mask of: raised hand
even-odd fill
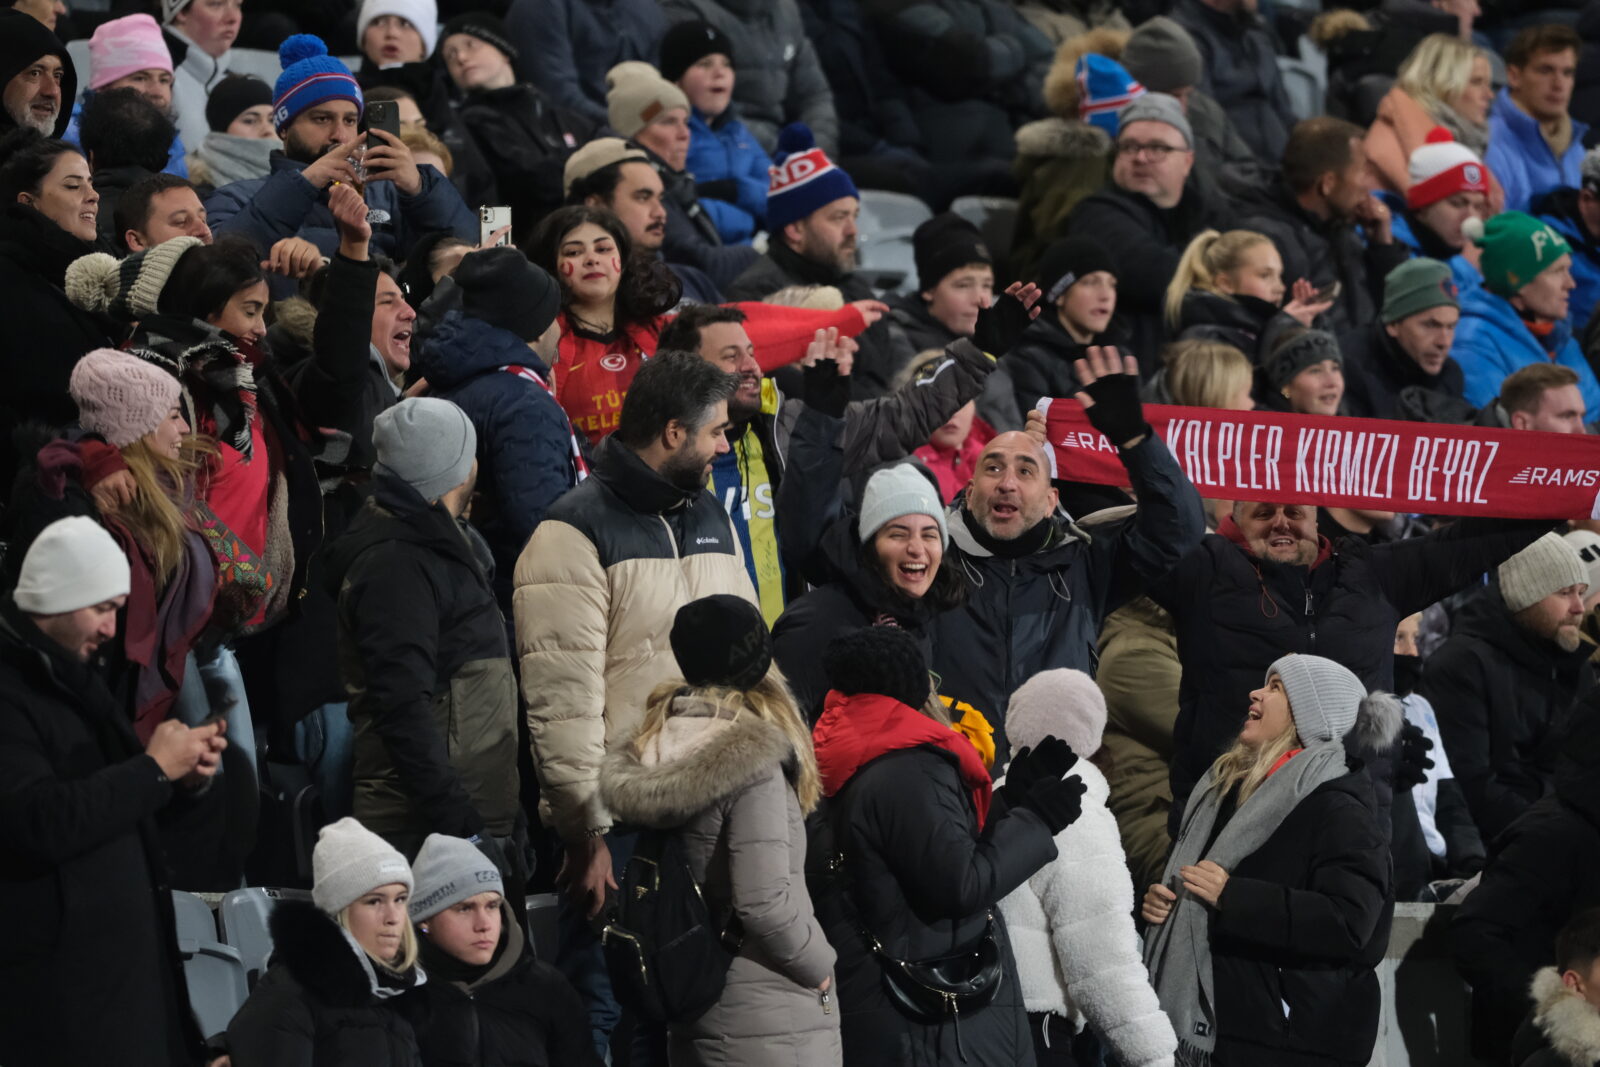
[[[272,246],[267,259],[261,261],[261,269],[296,279],[304,278],[322,266],[323,256],[317,246],[302,238],[288,237],[280,240]]]
[[[1131,356],[1122,356],[1115,346],[1092,346],[1086,349],[1086,357],[1074,361],[1074,371],[1084,388],[1074,396],[1084,407],[1092,425],[1120,448],[1132,448],[1152,431],[1143,416],[1139,388],[1137,360]]]
[[[1316,288],[1308,279],[1302,278],[1296,281],[1292,287],[1290,300],[1282,310],[1308,328],[1312,326],[1315,319],[1333,306],[1334,299],[1316,300]]]
[[[373,129],[368,131],[369,135],[378,137],[383,143],[366,151],[363,161],[368,181],[392,181],[402,194],[415,197],[421,190],[421,179],[420,172],[410,150],[398,137],[384,130]]]
[[[348,144],[335,147],[300,171],[303,177],[319,190],[328,186],[330,182],[352,183],[357,180],[355,168],[350,157],[362,148],[362,142],[358,140]]]
[[[351,185],[339,184],[329,191],[328,205],[340,237],[340,253],[347,258],[364,262],[368,256],[368,248],[371,236],[371,226],[368,220],[368,208],[362,196]]]

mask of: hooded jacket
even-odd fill
[[[239,181],[215,190],[206,202],[208,220],[215,235],[238,233],[250,238],[263,250],[286,237],[299,236],[317,246],[325,256],[334,256],[339,244],[338,230],[327,205],[328,188],[316,189],[301,174],[307,165],[278,152],[271,157],[272,172],[268,178]],[[418,167],[422,185],[415,197],[402,194],[392,181],[372,182],[363,193],[370,210],[385,213],[388,219],[373,225],[371,249],[396,261],[404,260],[415,242],[427,233],[444,229],[475,245],[480,237],[478,220],[449,181],[429,165]]]
[[[1460,413],[1459,421],[1466,421],[1471,409],[1463,397],[1464,377],[1460,366],[1453,357],[1447,357],[1438,374],[1428,374],[1394,339],[1380,320],[1339,338],[1339,348],[1345,359],[1344,375],[1346,384],[1344,405],[1351,416],[1384,419],[1415,418],[1422,405],[1430,400],[1437,406],[1449,405]]]
[[[474,508],[473,522],[482,532],[494,556],[494,589],[501,607],[509,614],[515,561],[550,507],[579,481],[572,424],[550,390],[515,371],[524,367],[549,384],[552,376],[536,353],[511,332],[451,309],[428,337],[415,364],[433,395],[457,404],[473,423],[477,436],[479,466],[478,497],[485,506]]]
[[[1023,428],[1026,412],[1033,409],[1041,398],[1071,397],[1082,388],[1074,370],[1075,360],[1084,358],[1086,346],[1071,336],[1053,310],[1047,310],[1027,325],[1015,345],[998,360],[996,372],[987,383],[978,413],[1002,432]],[[1113,319],[1112,328],[1093,340],[1092,344],[1116,344],[1117,323]]]
[[[597,791],[600,766],[609,742],[635,732],[649,694],[658,683],[679,673],[668,638],[679,607],[702,597],[725,592],[756,602],[736,534],[726,513],[706,489],[683,491],[665,480],[613,437],[597,448],[592,476],[552,506],[519,557],[514,576],[515,629],[534,760],[542,788],[541,815],[566,841],[580,839],[587,830],[610,828],[612,820]]]
[[[1439,723],[1447,755],[1483,840],[1491,840],[1546,792],[1555,770],[1558,739],[1556,728],[1575,698],[1588,691],[1594,680],[1586,646],[1566,653],[1552,640],[1534,635],[1512,618],[1496,586],[1490,586],[1456,614],[1450,635],[1428,660],[1419,690],[1435,707],[1446,710]]]
[[[1532,364],[1554,362],[1570,368],[1578,375],[1578,385],[1584,401],[1586,424],[1600,419],[1600,383],[1586,360],[1567,320],[1556,323],[1551,335],[1542,342],[1528,328],[1509,301],[1481,286],[1461,294],[1461,316],[1451,353],[1462,368],[1465,379],[1465,399],[1479,409],[1497,399],[1502,381],[1516,370]]]
[[[173,799],[175,790],[153,759],[143,754],[130,725],[93,668],[74,661],[18,610],[9,594],[0,600],[0,845],[7,857],[0,881],[0,906],[28,920],[15,924],[0,965],[0,1043],[9,1061],[32,1064],[126,1063],[133,1067],[199,1064],[200,1044],[176,947],[176,929],[155,818]]]
[[[1171,1024],[1163,1013],[1139,953],[1139,939],[1133,924],[1135,894],[1113,816],[1106,806],[1109,789],[1100,769],[1081,758],[1071,770],[1087,786],[1080,818],[1054,836],[1058,855],[1000,902],[1015,955],[1024,1004],[1029,1013],[1050,1012],[1071,1020],[1084,1020],[1107,1046],[1116,1063],[1132,1067],[1170,1065],[1178,1043]]]
[[[1571,119],[1570,140],[1561,157],[1557,158],[1541,131],[1540,124],[1511,99],[1509,87],[1502,87],[1495,98],[1489,114],[1489,146],[1484,155],[1484,163],[1500,182],[1505,192],[1503,210],[1529,211],[1531,205],[1552,190],[1561,187],[1578,188],[1581,184],[1581,166],[1589,126]]]
[[[1261,684],[1263,666],[1292,651],[1323,655],[1350,668],[1370,691],[1392,689],[1393,633],[1400,620],[1463,588],[1545,533],[1549,522],[1464,519],[1426,536],[1373,546],[1348,538],[1335,545],[1322,537],[1318,554],[1310,566],[1264,560],[1251,555],[1231,515],[1214,534],[1208,534],[1148,595],[1172,614],[1183,671],[1171,769],[1173,814],[1168,827],[1174,834],[1192,788],[1238,733],[1248,706],[1248,694]],[[1374,782],[1380,808],[1387,819],[1389,792],[1386,766]]]
[[[426,980],[418,968],[392,984],[379,982],[371,962],[335,922],[307,901],[280,901],[269,919],[273,948],[270,966],[226,1030],[230,1060],[238,1067],[423,1067],[410,1016],[421,1007],[400,1002],[417,999],[414,992],[402,992],[397,996],[380,996],[378,991],[411,990]]]
[[[516,759],[516,689],[503,622],[489,584],[485,546],[472,529],[392,475],[379,474],[372,492],[344,535],[328,549],[328,582],[337,590],[341,671],[349,694],[349,717],[355,728],[354,813],[368,829],[408,846],[434,832],[467,838],[487,832],[497,837],[510,837],[519,811]]]
[[[1574,288],[1569,295],[1569,320],[1574,336],[1582,337],[1600,298],[1600,239],[1590,232],[1578,208],[1579,191],[1575,188],[1560,187],[1534,201],[1531,212],[1565,237],[1572,249],[1571,259]]]
[[[412,1013],[418,1045],[426,1067],[600,1067],[583,1005],[573,986],[551,965],[535,958],[526,946],[523,932],[509,901],[501,899],[502,935],[497,956],[474,979],[458,979],[448,976],[465,965],[450,959],[419,933],[420,958],[429,978],[419,991],[426,1011]]]
[[[1519,1067],[1593,1067],[1600,1062],[1600,1012],[1576,991],[1566,987],[1557,967],[1542,967],[1534,977],[1529,991],[1533,1006],[1514,1039],[1511,1062]]]
[[[1290,128],[1296,121],[1277,64],[1277,52],[1270,32],[1254,11],[1242,10],[1233,15],[1217,11],[1199,0],[1178,0],[1171,10],[1171,17],[1187,30],[1201,53],[1203,74],[1198,87],[1221,105],[1238,131],[1260,160],[1278,161],[1282,156]]]
[[[1205,528],[1199,497],[1162,441],[1151,435],[1134,447],[1118,451],[1141,504],[1130,520],[1086,531],[1061,514],[1044,519],[1053,529],[1042,548],[1016,559],[996,557],[970,530],[977,520],[967,511],[965,497],[946,514],[952,542],[943,565],[962,567],[971,589],[965,604],[932,620],[933,668],[941,677],[943,691],[978,708],[994,725],[996,750],[1006,753],[1005,711],[1015,690],[1041,670],[1064,668],[1095,672],[1097,637],[1106,615],[1163,577],[1200,540]]]
[[[77,93],[77,80],[74,63],[59,38],[39,21],[20,9],[13,15],[0,16],[0,85],[7,85],[18,75],[46,55],[53,55],[61,61],[60,106],[51,136],[60,138],[69,126]],[[0,107],[0,138],[16,129],[17,125],[8,111]],[[32,21],[22,21],[23,16]]]
[[[1016,967],[997,903],[1057,854],[1048,829],[1033,811],[993,806],[981,831],[970,787],[953,750],[928,744],[893,749],[893,737],[877,733],[862,737],[855,710],[880,723],[892,698],[869,694],[847,697],[834,693],[814,732],[819,768],[830,789],[827,816],[843,882],[819,897],[819,913],[831,944],[838,950],[839,996],[848,1067],[900,1063],[943,1067],[963,1063],[999,1067],[1025,1062],[1031,1044]],[[898,1012],[883,993],[880,963],[863,940],[866,929],[893,959],[915,961],[951,954],[983,937],[992,915],[1005,973],[996,999],[986,1008],[961,1020],[961,1056],[951,1024],[921,1024]]]
[[[1101,189],[1108,182],[1111,159],[1110,137],[1096,125],[1051,116],[1025,124],[1016,131],[1017,154],[1012,170],[1020,189],[1016,229],[1006,265],[1009,275],[1029,280],[1044,251],[1066,234],[1068,216],[1081,200]]]
[[[697,109],[692,109],[689,121],[690,144],[684,169],[692,175],[701,193],[700,202],[714,221],[722,241],[728,244],[747,243],[754,233],[765,228],[766,204],[769,183],[770,158],[736,114],[736,110],[731,104],[719,115],[709,119]]]
[[[645,154],[663,182],[662,201],[666,214],[661,250],[663,258],[675,263],[683,263],[701,271],[718,287],[729,285],[756,261],[760,254],[746,239],[742,242],[726,241],[720,233],[717,217],[700,198],[697,176],[686,169],[676,170],[652,150],[645,148]]]
[[[1473,988],[1472,1052],[1479,1056],[1503,1063],[1526,1009],[1528,985],[1540,968],[1555,964],[1554,943],[1560,928],[1578,911],[1600,904],[1600,752],[1600,699],[1592,692],[1572,708],[1554,747],[1558,752],[1552,790],[1529,807],[1494,841],[1479,883],[1460,906],[1450,929],[1452,954],[1460,972]]]
[[[606,756],[600,788],[607,807],[625,824],[676,831],[696,885],[701,886],[714,922],[725,929],[736,920],[742,936],[721,997],[705,1014],[689,1023],[669,1025],[671,1062],[729,1067],[758,1063],[778,1067],[826,1067],[840,1062],[839,1015],[817,988],[832,975],[835,954],[815,916],[805,883],[806,831],[793,781],[797,765],[792,745],[777,727],[746,712],[727,719],[713,702],[687,691],[673,698],[673,709],[642,755],[631,737]]]
[[[589,117],[553,103],[540,90],[525,82],[503,88],[468,92],[458,107],[460,120],[481,149],[503,203],[511,206],[515,238],[530,233],[540,220],[564,203],[563,174],[565,163],[575,149],[595,137],[602,125]]]

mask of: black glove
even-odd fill
[[[1427,753],[1434,748],[1433,742],[1425,736],[1421,728],[1407,721],[1401,728],[1392,774],[1392,782],[1394,790],[1407,790],[1422,784],[1428,780],[1427,771],[1435,766],[1434,761],[1427,757]]]
[[[488,830],[484,829],[477,834],[472,842],[484,856],[494,863],[505,881],[512,881],[515,873],[508,859],[500,845]]]
[[[994,295],[990,307],[980,310],[972,340],[984,352],[998,358],[1006,354],[1018,343],[1022,334],[1032,322],[1030,311],[1015,297],[1001,292]]]
[[[1000,791],[1010,806],[1017,806],[1023,803],[1033,786],[1040,781],[1060,781],[1079,759],[1065,740],[1047,735],[1036,748],[1024,746],[1012,758],[1006,768],[1005,779]]]
[[[1030,790],[1020,805],[1033,811],[1045,822],[1052,836],[1074,823],[1082,813],[1082,799],[1086,792],[1086,785],[1078,776],[1063,779],[1038,781]]]
[[[802,374],[802,399],[805,404],[823,414],[836,418],[842,418],[850,399],[851,377],[839,374],[839,365],[834,359],[819,359],[812,366],[804,368]]]
[[[695,187],[697,198],[711,198],[730,202],[737,201],[738,191],[737,182],[731,178],[698,182]]]
[[[1119,447],[1138,437],[1152,433],[1152,429],[1143,417],[1137,376],[1124,373],[1118,373],[1100,377],[1082,390],[1095,402],[1085,411],[1092,426],[1106,436],[1111,443]]]

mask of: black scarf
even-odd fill
[[[982,547],[998,558],[1015,559],[1030,555],[1047,547],[1053,539],[1055,525],[1048,516],[1014,538],[1007,540],[995,539],[970,512],[964,505],[960,512],[961,519],[974,540]]]
[[[799,283],[809,285],[839,286],[847,277],[830,265],[816,262],[801,255],[780,240],[772,243],[767,254],[786,274],[796,279]]]

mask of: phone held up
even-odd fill
[[[480,248],[511,245],[510,229],[512,222],[512,209],[508,206],[484,206],[479,208],[480,222]]]
[[[375,148],[385,144],[382,140],[373,136],[369,131],[382,130],[398,138],[400,134],[400,123],[398,111],[398,104],[394,101],[374,101],[366,104],[364,111],[364,123],[369,132],[366,144],[366,148]]]

